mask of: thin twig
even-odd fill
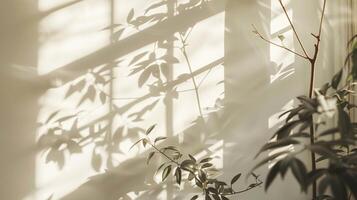
[[[286,16],[286,18],[287,18],[292,29],[300,45],[300,46],[302,49],[306,57],[309,58],[309,56],[306,51],[303,44],[302,43],[298,34],[295,27],[292,22],[288,14],[286,9],[281,0],[279,0],[279,2]]]
[[[279,47],[288,51],[302,58],[307,59],[308,59],[308,57],[294,51],[282,45],[280,45],[271,41],[267,39],[261,34],[259,33],[254,25],[252,25],[254,29],[253,32],[258,35],[261,39],[275,46]]]

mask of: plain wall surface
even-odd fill
[[[306,61],[261,40],[253,32],[252,24],[265,36],[279,43],[278,35],[284,35],[283,45],[302,52],[277,0],[212,0],[202,5],[197,1],[183,1],[173,2],[161,5],[165,1],[123,0],[68,0],[64,1],[42,0],[2,0],[0,4],[0,112],[0,200],[42,200],[47,198],[70,200],[167,199],[187,199],[196,191],[186,184],[179,190],[172,179],[162,184],[154,172],[162,160],[156,158],[150,165],[146,165],[146,157],[152,149],[134,148],[129,151],[130,146],[143,135],[144,131],[153,124],[158,124],[150,137],[167,136],[168,140],[159,145],[176,145],[186,154],[191,154],[199,159],[205,156],[215,156],[214,163],[224,173],[220,178],[228,181],[238,172],[247,173],[259,161],[253,159],[259,149],[280,125],[278,115],[294,105],[294,97],[308,92],[309,67]],[[347,18],[351,12],[343,1],[328,1],[323,28],[321,50],[319,55],[316,87],[322,86],[343,64],[345,54]],[[317,33],[322,1],[300,0],[286,0],[286,7],[308,52],[312,54],[314,38],[309,33]],[[261,186],[241,195],[239,199],[258,200],[308,199],[305,194],[301,194],[295,180],[288,176],[284,182],[276,181],[266,194]],[[78,146],[71,152],[65,144],[57,148],[54,140],[67,140],[72,137]],[[188,34],[186,50],[189,64],[181,50],[179,32]],[[199,102],[190,74],[190,67],[198,87]],[[268,170],[266,166],[256,171],[264,178]],[[244,188],[248,183],[241,180],[236,187]],[[53,144],[51,149],[43,149],[41,145]],[[159,76],[147,69],[160,70]],[[48,136],[44,143],[40,143],[44,135]],[[153,52],[157,60],[152,63]],[[303,159],[310,160],[306,154]]]

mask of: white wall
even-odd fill
[[[204,6],[181,0],[176,3],[181,6],[174,12],[175,4],[169,1],[168,6],[161,6],[146,13],[162,19],[147,23],[136,28],[127,22],[128,16],[134,8],[134,19],[147,20],[142,17],[148,7],[159,1],[125,0],[71,0],[62,1],[42,0],[26,2],[8,0],[0,3],[3,16],[0,20],[2,29],[1,36],[1,91],[4,95],[1,106],[2,148],[1,154],[6,164],[0,168],[2,180],[0,199],[54,199],[76,200],[137,199],[184,199],[193,190],[186,185],[181,192],[171,183],[161,184],[157,177],[153,178],[159,160],[146,167],[145,159],[150,149],[135,148],[129,152],[130,147],[142,134],[143,130],[153,124],[158,124],[152,136],[169,136],[167,144],[174,144],[198,158],[208,155],[217,156],[215,162],[224,173],[221,178],[227,180],[238,172],[247,173],[258,160],[253,160],[254,155],[279,125],[278,114],[294,105],[294,96],[307,93],[309,63],[259,39],[252,32],[252,23],[265,35],[275,41],[280,42],[277,36],[282,33],[285,37],[284,45],[301,51],[277,0],[213,0]],[[343,3],[329,0],[323,31],[323,38],[318,67],[317,87],[326,81],[342,65],[347,34],[345,28],[347,9]],[[287,9],[309,53],[313,51],[313,38],[309,33],[316,32],[321,10],[321,2],[308,0],[292,1],[286,0]],[[276,182],[267,194],[260,188],[242,195],[241,199],[265,199],[270,200],[287,199],[303,199],[294,180],[288,177],[285,182]],[[144,76],[141,72],[131,75],[137,64],[149,58],[154,51],[157,58],[166,57],[149,65],[160,65],[160,79],[150,76],[143,86],[139,86]],[[64,144],[50,154],[46,151],[36,152],[36,141],[40,140],[44,144],[53,143],[54,139],[67,139],[79,133],[73,141],[79,144],[81,151],[72,155]],[[185,58],[179,48],[178,33],[193,28],[187,40],[187,54],[199,88],[200,110]],[[131,63],[132,59],[145,52],[150,52],[135,63]],[[267,168],[258,170],[262,177],[266,176]],[[199,116],[201,108],[204,120]],[[42,139],[52,131],[53,135]]]

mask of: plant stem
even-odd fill
[[[316,44],[314,45],[315,49],[313,58],[310,59],[311,68],[310,75],[309,97],[310,98],[314,97],[313,96],[313,92],[315,79],[315,67],[319,50],[321,40],[322,26],[325,11],[326,7],[326,0],[324,0],[323,5],[323,7],[320,21],[318,33],[317,35],[312,34],[317,40]],[[313,118],[311,115],[310,136],[310,143],[312,146],[315,142],[315,132],[313,120]],[[311,170],[314,171],[316,170],[316,157],[315,153],[311,150]],[[317,200],[317,182],[315,179],[312,185],[312,194],[313,200]]]
[[[292,53],[309,61],[310,63],[310,73],[309,92],[308,94],[309,98],[313,98],[313,93],[315,81],[315,67],[319,50],[321,40],[322,26],[325,12],[326,8],[326,0],[323,1],[323,7],[320,21],[319,26],[318,34],[316,35],[312,34],[316,39],[317,40],[315,44],[314,45],[314,52],[313,57],[310,57],[305,49],[293,23],[289,16],[285,7],[282,2],[282,0],[278,0],[289,22],[290,26],[292,29],[304,54],[304,55],[298,53],[281,45],[279,45],[268,40],[264,37],[255,29],[254,31],[260,38],[269,43],[284,49]],[[313,118],[311,115],[310,122],[311,122],[310,129],[310,145],[313,145],[315,142],[315,132],[313,120]],[[316,157],[315,153],[311,151],[311,171],[315,171],[316,169]],[[317,200],[317,184],[316,179],[313,183],[312,190],[312,196],[313,200]]]

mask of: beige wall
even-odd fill
[[[257,38],[252,32],[252,23],[265,35],[278,42],[277,35],[285,35],[284,45],[300,51],[286,20],[276,0],[213,0],[203,7],[192,1],[178,1],[179,9],[175,10],[175,4],[171,1],[165,6],[161,6],[147,12],[154,20],[138,27],[128,24],[127,20],[130,10],[134,9],[133,19],[147,20],[142,15],[155,1],[129,0],[68,0],[64,1],[42,0],[35,1],[5,0],[0,2],[0,62],[1,66],[0,81],[1,96],[0,112],[1,136],[0,199],[13,199],[40,200],[49,198],[71,200],[152,199],[184,199],[193,190],[186,185],[181,192],[171,184],[161,184],[157,177],[153,177],[158,161],[146,167],[145,160],[149,149],[135,148],[129,152],[130,146],[142,135],[142,131],[153,124],[158,124],[153,136],[169,136],[168,144],[176,144],[186,153],[193,154],[198,158],[208,155],[217,156],[215,163],[224,173],[221,177],[228,179],[238,172],[248,172],[255,162],[253,157],[259,148],[279,125],[278,114],[294,105],[293,97],[305,93],[308,79],[308,67],[306,62]],[[324,82],[342,65],[346,40],[346,8],[343,1],[329,1],[323,32],[323,40],[319,62],[317,87]],[[311,32],[316,32],[321,9],[320,1],[303,0],[297,1],[290,0],[285,2],[300,35],[309,52],[313,51]],[[243,195],[242,199],[258,199],[277,200],[286,198],[300,200],[304,198],[300,195],[294,180],[287,178],[286,182],[276,183],[266,195],[261,187]],[[52,143],[54,138],[67,139],[75,133],[80,133],[73,141],[79,144],[80,153],[71,154],[66,145],[62,145],[57,152],[38,151],[36,143],[41,137],[42,144]],[[199,88],[200,107],[190,78],[187,62],[179,48],[178,33],[193,29],[187,40],[187,54]],[[144,74],[149,72],[140,70],[140,62],[144,65],[149,62],[152,51],[161,59],[148,65],[160,65],[160,79],[152,75],[146,80]],[[133,63],[133,59],[145,52],[149,52]],[[264,177],[267,171],[265,167],[258,172]],[[43,136],[51,132],[55,135],[43,140]],[[200,120],[200,109],[205,120]],[[118,24],[124,24],[124,33]],[[136,67],[140,72],[131,74]]]

